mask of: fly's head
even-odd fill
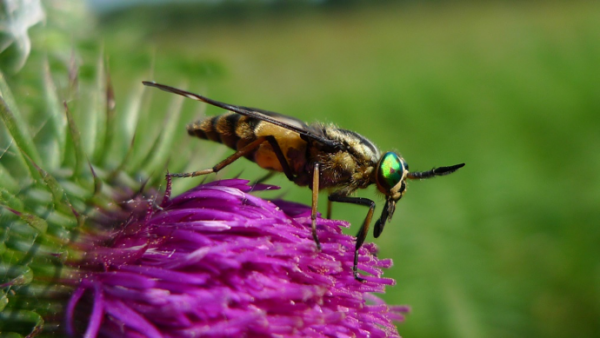
[[[409,168],[404,159],[394,152],[387,152],[382,156],[377,165],[375,173],[375,182],[378,188],[386,197],[386,201],[381,216],[376,222],[374,228],[374,237],[379,237],[387,220],[392,218],[397,201],[401,199],[406,190],[406,181],[409,176]]]
[[[378,188],[386,197],[386,201],[381,216],[376,222],[374,226],[374,237],[379,237],[388,219],[391,219],[395,210],[396,204],[402,197],[406,190],[406,179],[426,179],[438,176],[442,176],[450,174],[463,167],[464,163],[455,165],[435,168],[428,171],[420,172],[409,172],[409,167],[405,160],[397,154],[393,152],[387,152],[382,156],[377,165],[375,173],[375,182]]]

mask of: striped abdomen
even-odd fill
[[[226,113],[226,114],[205,118],[188,125],[187,130],[189,135],[221,143],[235,150],[237,150],[256,139],[254,128],[258,121],[235,113]]]
[[[300,138],[298,133],[270,123],[235,113],[230,112],[219,116],[209,117],[195,122],[187,126],[189,135],[221,143],[235,150],[239,150],[260,137],[267,136],[274,136],[284,155],[295,173],[302,171],[305,163],[306,142]],[[280,163],[268,142],[264,142],[246,157],[263,168],[282,172],[283,170]]]

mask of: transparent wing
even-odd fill
[[[243,115],[270,123],[298,133],[306,138],[314,140],[328,146],[337,148],[342,147],[342,144],[317,134],[311,130],[309,126],[302,121],[292,117],[277,113],[260,109],[233,105],[210,99],[206,97],[170,86],[161,84],[151,81],[143,81],[144,85],[158,88],[164,91],[173,93],[184,96],[191,99],[203,102]]]

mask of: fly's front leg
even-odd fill
[[[366,238],[373,215],[375,207],[375,203],[371,200],[366,198],[354,197],[340,196],[335,194],[329,195],[329,201],[336,202],[349,203],[367,206],[370,208],[365,219],[363,223],[356,236],[357,237],[354,255],[353,272],[354,278],[359,281],[364,281],[364,279],[358,276],[358,272],[357,268],[358,262],[358,252],[360,248],[363,244]]]
[[[312,194],[312,202],[311,219],[312,235],[315,242],[319,251],[321,250],[321,246],[317,235],[316,228],[317,207],[318,203],[319,183],[320,174],[319,171],[319,164],[315,162],[313,170]]]

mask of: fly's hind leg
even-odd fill
[[[355,204],[367,206],[369,207],[369,210],[363,222],[363,223],[356,236],[356,243],[354,255],[353,270],[353,274],[355,279],[359,281],[365,281],[360,276],[359,278],[357,264],[358,266],[358,253],[360,248],[363,244],[366,238],[373,215],[375,207],[375,202],[371,200],[366,198],[354,197],[342,196],[333,194],[329,196],[329,201],[334,202],[350,203]]]
[[[282,167],[285,174],[289,180],[293,181],[294,177],[290,167],[285,158],[276,140],[273,136],[262,136],[251,142],[211,168],[193,172],[183,173],[167,174],[168,177],[193,177],[215,173],[232,163],[241,157],[248,155],[264,142],[267,141],[272,147]]]
[[[237,151],[213,167],[211,168],[193,172],[183,173],[167,174],[167,176],[174,177],[193,177],[215,173],[232,163],[241,157],[246,155],[250,153],[256,149],[260,144],[266,141],[266,137],[260,137],[258,138]]]
[[[315,162],[313,170],[312,194],[311,222],[312,235],[315,242],[319,251],[321,250],[321,247],[316,230],[317,205],[318,205],[319,181],[320,176],[319,169],[319,163]]]

